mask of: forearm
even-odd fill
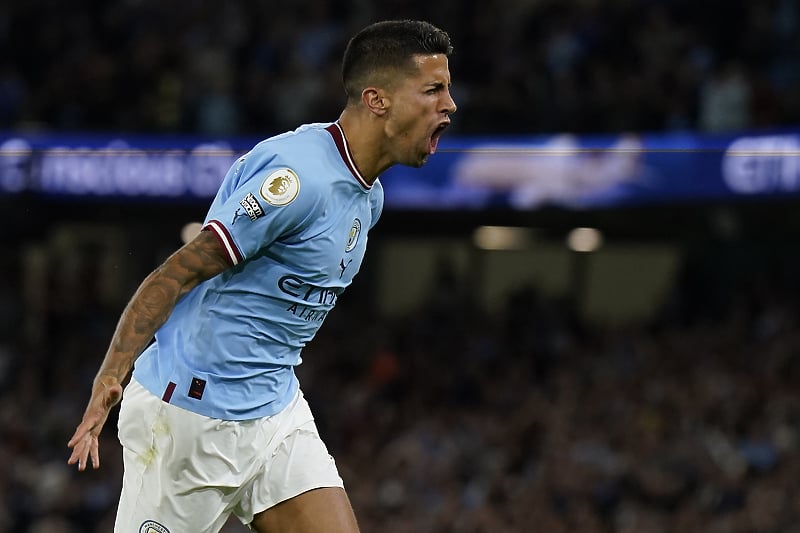
[[[124,310],[118,323],[109,347],[95,381],[95,386],[107,386],[122,382],[130,371],[134,362],[152,339],[156,332],[166,321],[180,298],[201,282],[214,276],[228,268],[226,256],[215,236],[210,232],[204,231],[174,254],[144,280]]]
[[[108,385],[122,382],[130,371],[135,361],[152,339],[155,333],[168,318],[183,291],[180,282],[163,276],[163,267],[151,274],[144,280],[125,308],[119,320],[103,362],[95,379],[95,385]]]

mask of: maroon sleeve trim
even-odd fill
[[[203,227],[203,231],[212,231],[218,239],[226,252],[228,260],[232,267],[243,261],[243,257],[241,253],[238,249],[226,227],[220,222],[216,220],[211,220]]]

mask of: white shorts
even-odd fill
[[[212,533],[220,530],[232,513],[245,524],[252,522],[254,515],[288,499],[312,489],[324,487],[344,487],[334,462],[319,435],[308,404],[300,391],[288,407],[274,416],[245,421],[227,421],[209,418],[166,403],[132,379],[125,390],[119,416],[119,439],[123,446],[124,470],[122,491],[114,531],[118,533]]]

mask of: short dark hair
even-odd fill
[[[366,27],[351,38],[345,50],[342,65],[342,77],[348,101],[359,98],[364,88],[390,73],[409,70],[412,66],[411,58],[415,55],[445,54],[449,56],[453,51],[449,35],[444,31],[425,21],[407,20],[391,20],[374,23]]]

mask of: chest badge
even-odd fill
[[[361,221],[357,218],[355,218],[349,232],[348,237],[347,243],[345,248],[345,252],[350,252],[356,247],[361,231],[362,226]]]

